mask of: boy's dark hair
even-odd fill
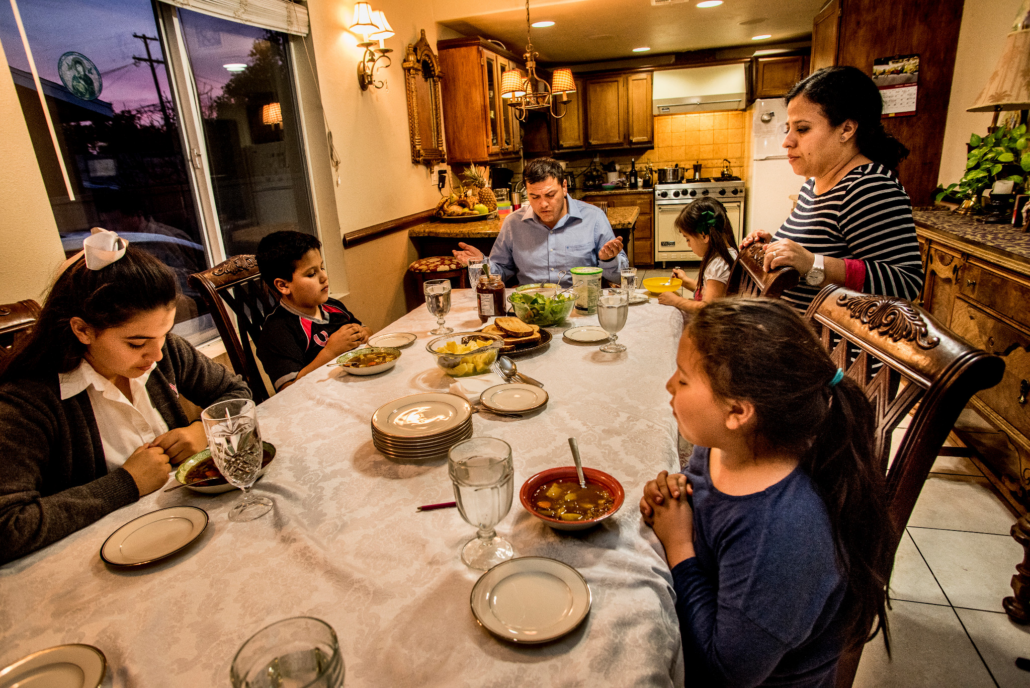
[[[708,197],[703,197],[687,205],[674,222],[675,227],[682,233],[710,237],[710,250],[702,258],[698,274],[703,279],[704,272],[711,260],[716,256],[720,257],[729,265],[733,265],[734,259],[730,251],[736,248],[731,225],[724,206],[718,200]],[[707,211],[713,214],[714,218],[704,215]]]
[[[716,398],[751,401],[755,410],[755,434],[751,444],[763,443],[771,449],[794,453],[824,502],[834,538],[838,564],[848,584],[842,606],[845,648],[860,646],[882,630],[889,653],[886,586],[893,561],[889,546],[892,527],[887,515],[885,480],[873,453],[874,411],[860,385],[848,376],[832,385],[838,370],[807,323],[786,303],[771,299],[718,299],[699,310],[685,332],[700,357],[702,367]]]
[[[0,365],[0,383],[22,378],[40,378],[71,371],[79,365],[86,348],[74,335],[69,321],[78,316],[92,327],[103,330],[124,324],[139,314],[175,304],[178,293],[175,275],[169,268],[145,251],[129,246],[121,259],[99,270],[90,270],[81,257],[57,278],[48,295],[30,337]]]
[[[526,164],[523,171],[523,181],[527,184],[543,182],[550,178],[556,179],[560,185],[564,179],[565,173],[560,164],[557,160],[550,158],[545,157],[535,159]]]
[[[266,236],[260,241],[256,257],[262,278],[275,294],[279,292],[274,283],[276,279],[282,279],[288,282],[292,281],[296,265],[310,250],[321,250],[321,243],[315,236],[295,231],[279,231]]]

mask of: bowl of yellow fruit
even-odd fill
[[[487,373],[498,357],[499,351],[504,345],[503,339],[499,336],[475,332],[452,333],[432,340],[427,345],[427,350],[436,357],[436,362],[445,372],[453,377],[465,377]]]

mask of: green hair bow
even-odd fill
[[[700,215],[700,221],[698,229],[698,233],[705,237],[710,234],[711,230],[714,226],[716,218],[716,214],[710,210],[705,210]]]

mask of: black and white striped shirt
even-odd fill
[[[815,194],[814,179],[809,179],[801,189],[796,207],[774,237],[791,239],[813,253],[843,259],[848,258],[863,260],[866,270],[863,292],[900,297],[911,301],[917,298],[922,289],[924,277],[909,197],[894,175],[885,166],[870,162],[853,169],[830,190],[820,195]],[[785,292],[782,297],[803,313],[822,287],[808,286],[803,278],[798,286]]]

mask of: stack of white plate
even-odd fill
[[[390,458],[405,460],[422,460],[446,458],[451,446],[472,436],[472,408],[468,401],[456,395],[435,393],[423,393],[400,398],[383,405],[372,415],[371,426],[374,445],[379,452]]]

